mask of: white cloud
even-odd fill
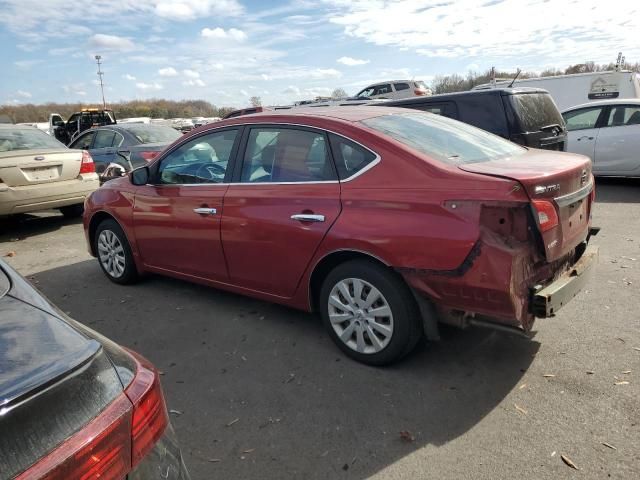
[[[141,90],[162,90],[163,86],[157,82],[151,83],[138,82],[137,84],[136,82],[136,87]]]
[[[17,93],[17,95],[23,98],[32,98],[32,94],[29,92],[23,90],[19,90],[15,93]]]
[[[201,31],[201,36],[205,38],[226,39],[231,39],[236,41],[241,42],[247,39],[246,33],[241,30],[235,28],[231,28],[225,31],[222,27],[217,27],[212,29],[208,28],[203,28]]]
[[[301,92],[300,88],[296,86],[290,85],[285,90],[284,89],[282,93],[287,94],[299,95],[302,93]]]
[[[75,92],[74,91],[75,95],[81,96],[85,96],[87,95],[86,91],[80,90],[79,90]]]
[[[640,16],[636,13],[636,2],[616,2],[616,8],[600,0],[567,1],[563,0],[509,0],[481,2],[474,0],[459,0],[455,2],[392,0],[376,5],[364,0],[349,1],[328,0],[331,9],[330,22],[342,26],[347,36],[362,39],[370,43],[399,49],[408,48],[424,56],[441,58],[482,57],[490,59],[501,58],[517,58],[522,65],[532,58],[539,64],[550,58],[556,63],[584,62],[585,56],[594,61],[611,60],[620,49],[630,58],[640,56],[640,49],[635,32],[640,31]],[[505,19],[526,19],[526,21],[505,21]],[[403,21],[390,21],[397,18]]]
[[[200,77],[200,74],[196,71],[189,69],[185,69],[183,70],[182,71],[183,75],[188,78],[196,79]]]
[[[129,74],[124,74],[122,77],[127,80],[131,81],[135,81],[136,79],[136,77]]]
[[[249,96],[249,93],[245,90],[240,90],[239,93],[244,96],[247,97],[245,96]]]
[[[19,68],[24,69],[28,69],[42,62],[42,60],[20,60],[14,62],[14,65]]]
[[[130,39],[123,37],[113,35],[101,34],[95,34],[89,39],[89,44],[93,47],[100,49],[108,50],[123,51],[132,50],[135,48],[135,44]]]
[[[162,1],[156,2],[155,11],[156,15],[178,21],[191,20],[198,18],[210,16],[212,17],[219,16],[238,16],[244,12],[242,5],[235,0],[189,0],[187,1]]]
[[[221,63],[216,63],[212,65],[211,65],[213,69],[218,70],[222,70],[224,69],[224,65]]]
[[[206,85],[202,79],[197,78],[195,79],[190,79],[183,82],[182,85],[186,86],[190,86],[205,87]]]
[[[337,59],[337,62],[348,66],[357,66],[367,64],[370,62],[369,60],[359,59],[354,58],[346,56],[344,56]]]
[[[158,70],[158,74],[161,76],[168,77],[173,77],[178,75],[178,73],[175,68],[171,67],[166,67]]]

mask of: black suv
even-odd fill
[[[73,140],[82,132],[92,127],[116,124],[115,114],[110,110],[92,109],[84,109],[79,112],[73,113],[66,122],[58,114],[53,114],[52,124],[54,137],[66,145]]]
[[[553,99],[546,90],[533,88],[498,88],[492,89],[443,94],[384,102],[376,105],[410,108],[438,114],[467,123],[495,134],[527,147],[562,151],[566,151],[567,133],[565,123]]]

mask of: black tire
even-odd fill
[[[78,218],[82,216],[84,212],[84,204],[75,204],[73,205],[66,206],[59,209],[65,218]]]
[[[108,279],[118,284],[130,284],[136,282],[139,276],[133,257],[129,243],[124,232],[118,223],[112,219],[106,219],[99,224],[94,234],[93,243],[94,249],[100,266]],[[115,236],[122,247],[124,260],[124,267],[120,275],[111,273],[103,263],[100,253],[101,252],[99,244],[102,232],[106,232],[105,236],[115,235]]]
[[[322,285],[319,298],[320,312],[327,331],[334,342],[348,356],[362,363],[377,366],[392,364],[411,352],[423,335],[423,331],[418,306],[408,287],[399,276],[388,268],[368,260],[352,260],[339,265],[328,274]],[[367,294],[366,290],[374,286],[382,295],[381,304],[389,307],[393,321],[392,333],[388,337],[386,345],[378,351],[358,352],[352,344],[357,342],[358,336],[355,330],[348,340],[352,346],[341,340],[330,319],[329,298],[333,289],[343,280],[351,281],[356,278],[370,285],[364,287],[360,300]],[[370,333],[366,332],[362,334],[367,348],[375,350],[374,343],[370,337]],[[346,335],[352,320],[346,320],[337,327]],[[358,320],[372,325],[367,319],[368,309],[358,309],[366,315]],[[362,323],[363,327],[376,334],[372,329]]]

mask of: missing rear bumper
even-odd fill
[[[572,267],[569,271],[547,286],[541,289],[532,291],[532,311],[535,316],[541,318],[545,318],[554,316],[556,312],[580,292],[591,276],[593,272],[593,268],[597,262],[598,256],[598,246],[588,246],[578,261]]]

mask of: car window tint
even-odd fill
[[[602,110],[602,107],[592,107],[568,112],[563,115],[568,131],[570,131],[595,128],[599,116]]]
[[[86,134],[85,134],[79,138],[72,144],[71,148],[78,149],[89,149],[94,136],[95,132],[91,132]]]
[[[451,118],[457,118],[457,108],[453,102],[444,102],[442,103],[428,103],[412,105],[410,108],[448,117]]]
[[[107,148],[112,147],[114,138],[115,136],[115,132],[111,130],[100,130],[96,132],[93,148],[94,149]]]
[[[220,183],[224,182],[225,176],[233,147],[238,132],[237,128],[203,135],[187,142],[166,156],[161,162],[158,173],[159,182],[163,184],[183,184]]]
[[[388,94],[392,92],[391,85],[389,84],[382,84],[384,85],[379,85],[374,87],[374,91],[373,95],[379,95]]]
[[[607,127],[615,126],[640,125],[640,106],[633,106],[629,105],[625,106],[621,105],[612,107],[606,124]]]
[[[407,83],[395,83],[394,86],[395,90],[398,91],[405,90],[409,89],[409,84]]]
[[[370,151],[343,137],[333,134],[329,134],[332,151],[339,177],[342,180],[349,178],[364,168],[376,159],[376,155]]]
[[[116,132],[115,131],[115,135],[113,143],[113,147],[120,147],[122,144],[124,140],[124,138],[120,133]]]
[[[302,182],[335,180],[336,176],[330,161],[324,134],[305,130],[273,128],[252,128],[250,132],[245,153],[241,178],[243,182],[254,183],[285,182]]]

